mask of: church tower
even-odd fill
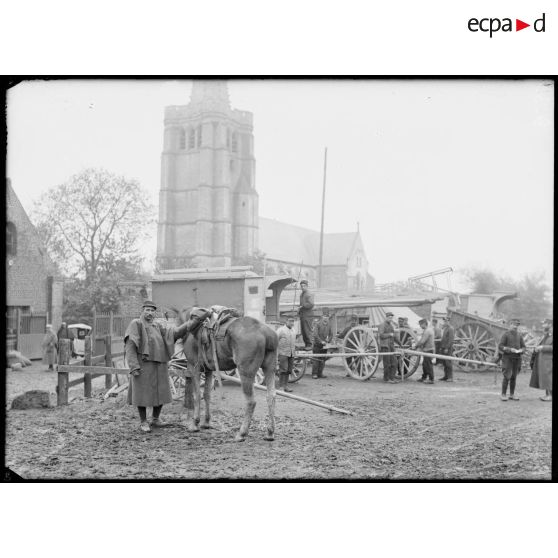
[[[157,264],[160,270],[192,267],[231,266],[235,259],[252,255],[257,248],[258,218],[258,197],[255,187],[255,167],[252,113],[231,108],[226,81],[219,80],[200,80],[194,81],[189,105],[165,107],[163,150],[162,154],[157,247]]]

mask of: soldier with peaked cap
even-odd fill
[[[393,353],[395,350],[395,343],[400,344],[399,337],[396,333],[392,322],[394,314],[389,310],[385,315],[385,320],[378,326],[378,333],[380,353]],[[397,357],[393,354],[382,355],[383,369],[383,381],[390,383],[399,383],[395,378],[395,374],[397,369]]]
[[[500,340],[498,348],[502,356],[502,367],[503,377],[501,397],[501,401],[508,401],[507,390],[509,384],[510,395],[508,399],[516,401],[520,399],[515,394],[516,381],[517,375],[521,368],[522,355],[525,350],[526,346],[522,336],[518,330],[520,320],[515,318],[510,321],[510,329],[503,334]]]
[[[300,304],[298,314],[299,312],[301,332],[306,348],[312,348],[312,323],[314,303],[314,298],[308,287],[308,281],[305,279],[299,282],[302,290],[300,297]]]
[[[160,415],[163,405],[172,401],[167,364],[174,352],[174,342],[185,336],[191,323],[187,322],[177,327],[168,326],[155,322],[156,306],[152,301],[146,300],[143,304],[140,318],[132,320],[127,329],[124,338],[126,359],[130,370],[130,379],[128,391],[128,403],[137,407],[140,418],[140,429],[144,432],[148,432],[152,429],[147,421],[147,407],[153,408],[151,425],[157,427],[166,426],[165,422],[160,419]]]
[[[543,321],[543,327],[544,335],[539,343],[534,349],[531,361],[532,372],[529,387],[546,390],[545,396],[539,398],[543,401],[548,402],[552,402],[553,353],[553,322],[550,318]]]
[[[439,345],[439,354],[443,355],[452,356],[453,350],[453,346],[455,335],[455,331],[448,316],[443,316],[443,324],[441,338]],[[444,376],[438,380],[444,381],[453,382],[453,365],[451,360],[441,359],[444,371]]]

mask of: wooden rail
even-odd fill
[[[66,339],[60,339],[59,364],[57,368],[58,375],[57,396],[57,406],[68,405],[68,392],[69,388],[84,383],[84,397],[91,398],[92,394],[92,378],[105,375],[105,387],[108,391],[112,386],[113,380],[113,375],[128,373],[128,369],[123,369],[112,367],[113,359],[124,356],[124,352],[112,353],[111,344],[111,336],[107,334],[104,338],[105,346],[105,354],[93,357],[92,352],[92,341],[90,336],[85,337],[85,357],[69,364],[71,351],[70,340]],[[69,373],[80,374],[84,376],[70,381]],[[98,366],[103,363],[106,366]]]

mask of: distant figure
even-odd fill
[[[76,353],[74,351],[74,341],[75,335],[68,329],[66,321],[62,323],[57,333],[58,343],[58,348],[60,351],[60,339],[70,339],[70,346],[72,358],[76,356]]]
[[[301,332],[306,349],[312,349],[312,322],[314,303],[314,298],[308,287],[308,281],[303,279],[300,283],[302,291],[300,295],[300,305],[298,311],[300,319]]]
[[[535,348],[531,360],[531,364],[532,372],[529,387],[546,390],[545,396],[539,398],[543,401],[548,402],[552,402],[553,352],[553,322],[550,318],[543,321],[543,337],[539,343]]]
[[[521,359],[526,346],[522,336],[518,331],[518,327],[520,323],[519,319],[515,318],[510,320],[510,329],[502,335],[499,345],[499,351],[502,355],[502,367],[503,377],[501,397],[501,401],[508,401],[507,390],[509,383],[510,394],[509,399],[517,401],[520,398],[515,395],[516,379],[517,375],[521,368]]]
[[[449,317],[445,316],[444,315],[443,320],[442,336],[439,345],[439,349],[437,349],[438,354],[443,355],[452,356],[455,331],[450,322]],[[440,359],[444,370],[444,376],[438,380],[442,381],[453,382],[453,365],[452,360]]]
[[[284,325],[277,329],[278,345],[279,380],[279,388],[286,392],[294,391],[288,387],[288,379],[293,370],[295,350],[295,346],[296,334],[294,330],[294,317],[289,317]]]
[[[338,332],[336,336],[340,339],[344,339],[350,330],[355,327],[359,324],[357,315],[352,315],[348,324],[342,331]]]
[[[378,334],[380,349],[380,353],[393,353],[395,350],[395,342],[400,346],[399,336],[395,334],[395,329],[393,323],[393,312],[388,311],[385,316],[385,320],[378,326]],[[400,383],[395,379],[395,375],[397,367],[397,357],[393,354],[382,355],[383,367],[383,381],[391,384]]]
[[[313,345],[312,347],[313,353],[326,354],[327,350],[324,346],[332,340],[331,330],[328,316],[322,316],[321,320],[316,325],[314,329],[313,341]],[[312,368],[312,379],[325,378],[327,377],[322,373],[325,365],[325,359],[318,357],[314,357]]]
[[[428,321],[424,319],[419,320],[419,325],[422,330],[422,335],[415,345],[416,349],[426,353],[434,353],[435,346],[434,339],[434,332],[432,328],[428,326]],[[434,375],[433,371],[432,358],[427,356],[423,356],[422,368],[423,372],[422,376],[418,381],[428,384],[434,384]]]
[[[42,342],[43,356],[43,363],[48,365],[48,370],[53,370],[53,367],[56,362],[57,358],[57,350],[58,344],[56,335],[53,330],[52,324],[46,324],[46,332]]]
[[[440,343],[442,335],[442,330],[438,325],[438,321],[436,318],[432,319],[432,327],[434,331],[435,352],[436,354],[440,354],[439,349],[440,351]],[[433,359],[433,364],[437,363],[437,359]]]
[[[342,331],[337,333],[336,337],[343,340],[351,329],[359,325],[358,319],[358,315],[352,315],[349,323]],[[353,357],[346,357],[346,362],[350,369],[353,361]],[[346,378],[351,376],[348,371],[345,376]]]

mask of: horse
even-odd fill
[[[241,386],[245,399],[245,414],[239,430],[234,441],[241,442],[246,439],[256,403],[254,396],[254,383],[257,371],[262,367],[267,393],[268,416],[267,431],[263,439],[270,441],[274,441],[275,423],[275,378],[278,344],[278,339],[274,330],[252,317],[237,317],[228,325],[223,339],[214,339],[219,371],[237,369],[240,377]],[[184,404],[187,410],[187,428],[189,432],[198,432],[201,428],[205,429],[210,428],[210,404],[212,385],[212,374],[216,369],[212,351],[204,355],[199,352],[203,350],[200,339],[203,330],[202,323],[211,313],[204,309],[185,308],[179,314],[179,321],[192,320],[192,326],[183,340],[183,348],[189,374],[186,380]],[[205,402],[205,414],[200,424],[200,377],[202,370],[206,373],[203,398]]]

